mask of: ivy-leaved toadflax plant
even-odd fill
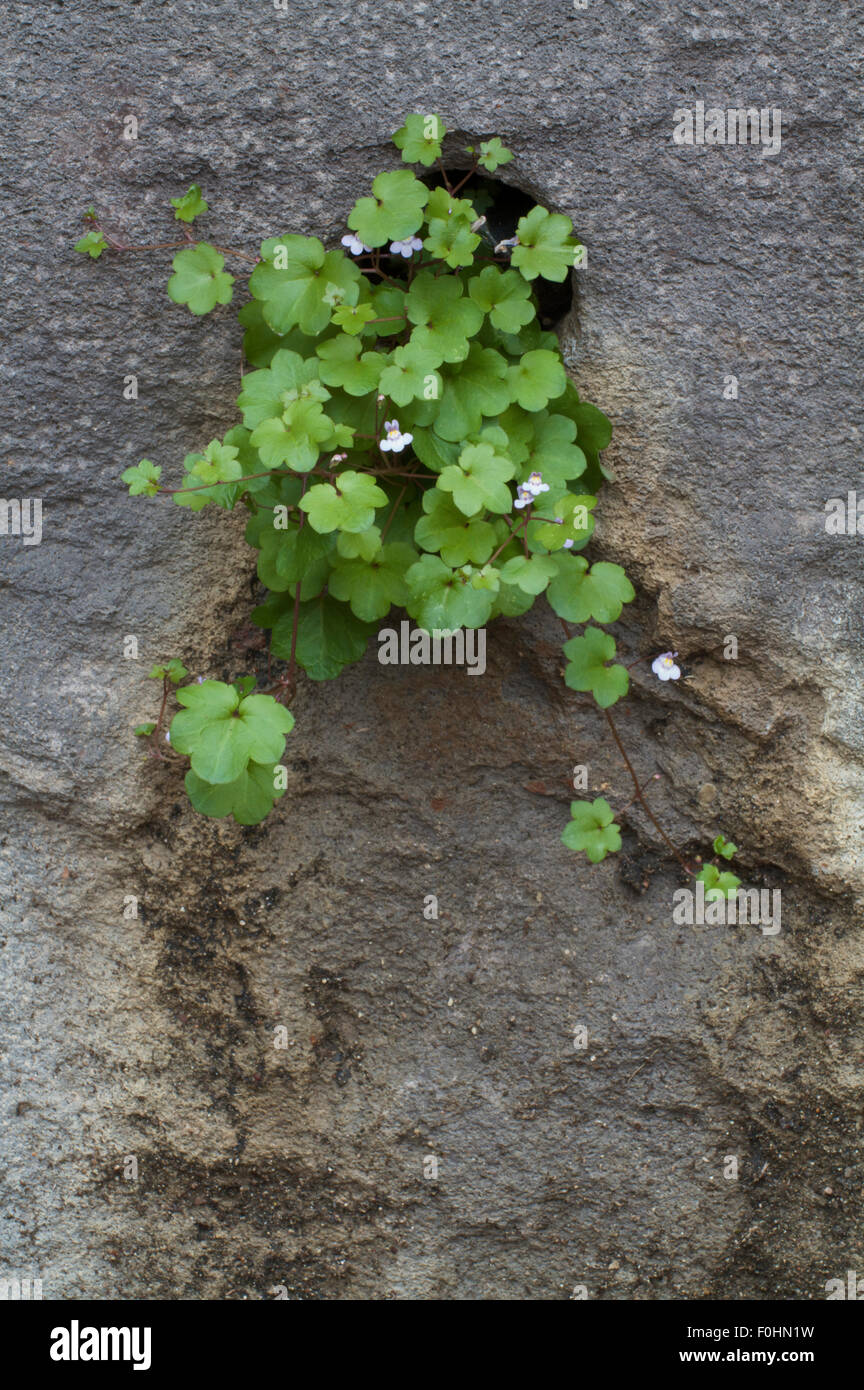
[[[146,459],[122,474],[132,496],[167,494],[186,509],[246,507],[246,538],[258,553],[256,572],[270,593],[251,618],[270,633],[270,656],[288,667],[270,690],[254,693],[254,679],[190,682],[179,660],[152,671],[164,686],[159,718],[138,728],[156,753],[188,756],[187,791],[198,812],[251,825],[265,818],[284,789],[283,755],[298,668],[314,680],[329,680],[361,656],[378,624],[396,605],[427,632],[482,627],[497,617],[522,615],[544,594],[566,630],[566,685],[590,695],[604,712],[644,808],[687,873],[695,874],[655,821],[608,711],[629,692],[629,671],[616,658],[616,639],[606,631],[636,594],[620,565],[585,558],[611,425],[601,411],[581,398],[566,374],[557,338],[539,322],[537,289],[542,281],[563,283],[585,257],[569,218],[536,205],[519,218],[513,235],[497,241],[487,226],[485,178],[514,157],[497,137],[468,150],[471,166],[463,175],[450,175],[441,161],[445,125],[439,116],[413,113],[393,138],[406,164],[421,165],[425,180],[408,167],[380,173],[350,213],[337,246],[287,231],[264,240],[258,256],[194,239],[189,227],[209,209],[197,184],[171,202],[183,230],[168,286],[169,297],[199,316],[231,301],[236,287],[225,258],[250,262],[249,298],[239,312],[248,372],[237,400],[242,422],[185,459],[181,485],[163,486],[163,466]],[[620,830],[607,800],[574,801],[563,844],[597,862],[621,848]],[[92,208],[78,250],[91,257],[137,250],[107,232]],[[714,867],[705,896],[733,892],[740,880]],[[166,710],[173,695],[182,707],[165,731]],[[681,674],[670,660],[657,674],[665,680]]]

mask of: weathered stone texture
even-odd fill
[[[861,1264],[860,1096],[863,1073],[861,892],[864,759],[861,538],[825,535],[823,503],[860,485],[860,19],[851,8],[605,4],[291,2],[73,3],[5,7],[3,437],[0,493],[45,498],[43,544],[0,538],[5,719],[0,734],[3,1021],[3,1270],[42,1277],[46,1297],[260,1298],[279,1285],[296,1298],[567,1298],[581,1282],[599,1299],[822,1297],[825,1280]],[[559,845],[575,762],[621,806],[631,787],[601,717],[574,705],[560,681],[560,630],[547,611],[490,630],[488,675],[378,666],[374,654],[331,686],[300,684],[287,795],[270,821],[252,832],[201,821],[188,807],[176,774],[144,758],[129,729],[154,710],[149,664],[178,653],[195,672],[232,678],[249,663],[241,638],[255,574],[239,520],[126,498],[117,475],[144,455],[167,469],[234,423],[241,340],[231,308],[200,322],[166,299],[167,254],[86,261],[70,252],[89,202],[129,240],[171,240],[170,197],[199,181],[212,205],[207,236],[238,246],[287,229],[336,238],[353,201],[394,154],[388,138],[409,109],[438,110],[460,138],[500,135],[517,153],[510,180],[572,217],[590,256],[562,340],[576,384],[616,425],[594,552],[625,563],[641,595],[620,631],[628,652],[679,649],[691,674],[671,689],[639,673],[623,730],[665,825],[693,854],[720,828],[743,846],[749,882],[783,889],[783,932],[673,927],[669,905],[680,874],[647,819],[631,809],[624,855],[593,869]],[[676,147],[671,138],[675,107],[780,106],[783,149]],[[125,373],[138,373],[140,400],[122,400]],[[138,635],[141,660],[123,661],[124,635]],[[121,916],[126,894],[141,897],[138,921]],[[138,141],[122,140],[122,117],[139,118]],[[427,893],[439,896],[440,920],[422,918]],[[726,635],[739,638],[738,663],[721,658]],[[576,1025],[589,1026],[588,1052],[573,1050]],[[739,1156],[739,1180],[723,1179],[725,1156]],[[438,1183],[422,1177],[427,1154],[440,1162]],[[138,1157],[138,1182],[122,1178],[128,1154]],[[722,397],[727,374],[739,378],[738,400]]]

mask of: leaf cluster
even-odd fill
[[[607,706],[627,692],[627,672],[614,659],[615,640],[595,625],[614,622],[635,594],[621,567],[581,556],[594,528],[592,512],[603,473],[598,458],[612,431],[606,416],[581,398],[567,375],[556,336],[538,320],[537,282],[565,280],[579,248],[569,218],[537,205],[517,222],[514,245],[493,249],[483,236],[470,178],[454,189],[405,167],[378,175],[347,217],[348,232],[338,248],[289,231],[264,240],[240,317],[249,364],[237,402],[242,423],[185,460],[186,477],[173,500],[192,510],[243,505],[249,512],[245,537],[257,552],[258,576],[269,592],[252,619],[271,631],[271,654],[299,665],[313,681],[330,679],[363,654],[373,629],[397,606],[426,631],[483,626],[497,617],[524,614],[541,594],[567,623],[593,624],[567,644],[567,682]],[[223,787],[241,780],[244,815],[264,777],[249,770],[276,761],[259,744],[238,767],[247,746],[245,706],[206,681],[171,727],[172,747],[191,754],[190,793],[201,808],[228,805]],[[233,280],[219,251],[200,241],[175,255],[168,295],[202,315],[232,298]],[[393,138],[405,162],[427,171],[440,160],[446,128],[440,117],[413,112]],[[160,467],[146,460],[123,474],[134,494],[161,492]],[[514,157],[496,137],[472,152],[476,167],[491,172]],[[196,185],[174,203],[177,218],[188,220],[207,209]],[[204,730],[192,719],[202,700],[213,717]]]

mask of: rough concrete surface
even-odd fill
[[[42,1277],[45,1298],[294,1299],[568,1299],[579,1284],[595,1299],[821,1299],[826,1280],[863,1265],[861,1152],[864,762],[862,537],[825,534],[824,502],[860,485],[861,12],[854,7],[624,3],[293,0],[284,14],[266,0],[234,4],[47,2],[4,6],[2,495],[45,499],[42,545],[0,536],[4,709],[0,732],[2,1040],[0,1277]],[[623,733],[665,827],[693,855],[720,829],[743,846],[748,883],[783,889],[783,930],[674,927],[670,904],[681,873],[646,816],[631,806],[623,854],[593,868],[560,845],[574,763],[620,807],[632,788],[602,718],[576,703],[561,684],[560,630],[546,608],[489,630],[488,673],[378,666],[374,651],[330,685],[300,681],[287,794],[266,824],[250,831],[197,818],[174,770],[147,760],[129,731],[154,711],[150,664],[179,654],[193,672],[230,679],[250,667],[245,635],[255,573],[240,520],[126,497],[117,475],[145,455],[167,469],[232,425],[242,355],[232,307],[199,321],[165,298],[168,253],[86,260],[70,251],[90,202],[129,241],[173,240],[168,199],[199,181],[212,207],[208,238],[241,247],[287,229],[338,239],[351,204],[396,157],[388,137],[412,109],[440,112],[460,143],[499,134],[517,153],[507,179],[573,219],[590,255],[561,338],[574,381],[616,426],[593,552],[626,564],[640,599],[617,629],[629,654],[678,649],[688,678],[663,688],[639,666]],[[782,149],[675,146],[673,110],[705,104],[782,108]],[[139,400],[121,397],[128,372],[139,375]],[[123,660],[124,636],[138,636],[140,660]],[[138,140],[123,140],[125,115],[138,116]],[[722,659],[727,634],[739,640],[738,662]],[[428,893],[439,897],[439,921],[422,916]],[[126,896],[140,898],[138,920],[123,920]]]

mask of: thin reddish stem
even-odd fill
[[[479,164],[477,157],[475,155],[474,163],[469,171],[450,191],[452,195],[456,195],[463,186],[472,178],[477,171]]]
[[[635,770],[625,749],[610,711],[607,707],[603,712],[615,743],[629,773],[633,784],[635,795],[634,799],[638,801],[677,861],[689,876],[695,877],[694,871],[680,853],[655,816],[648,803]],[[569,640],[573,635],[570,626],[563,618],[558,618]]]
[[[676,859],[688,875],[695,877],[694,871],[684,859],[658,821],[647,802],[636,773],[628,756],[619,735],[613,719],[608,709],[604,709],[604,714],[615,742],[629,772],[634,785],[635,797],[639,802]]]
[[[391,511],[387,521],[381,533],[381,540],[382,546],[388,531],[395,517],[396,513],[407,490],[407,485],[403,485]]]

